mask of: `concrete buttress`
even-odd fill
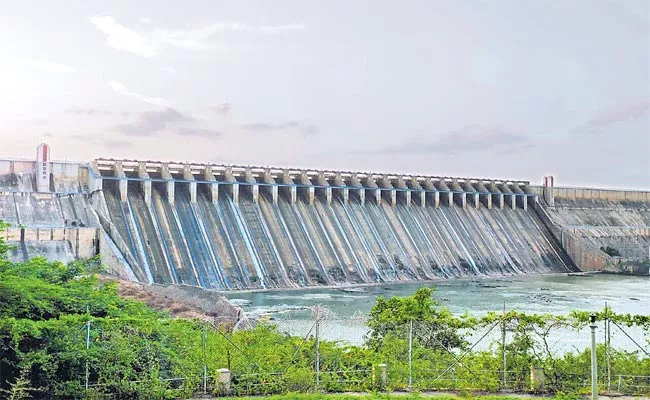
[[[122,202],[126,202],[128,197],[128,181],[126,176],[124,172],[123,165],[121,161],[115,162],[114,170],[115,176],[119,179],[118,184],[120,199]]]
[[[192,173],[189,165],[185,165],[183,168],[183,180],[189,181],[189,185],[190,203],[196,203],[197,199],[197,183]]]
[[[289,170],[283,170],[282,172],[281,179],[281,183],[285,185],[290,185],[289,188],[291,204],[296,204],[297,196],[297,188],[289,172]]]
[[[350,178],[350,186],[359,187],[359,193],[358,191],[360,202],[362,205],[365,204],[365,189],[359,179],[356,173],[353,173]]]
[[[171,205],[175,203],[175,183],[169,169],[169,164],[161,164],[161,175],[165,182],[168,201]]]
[[[329,185],[324,173],[322,171],[318,173],[316,180],[316,184],[319,186],[325,186],[325,196],[327,204],[330,205],[332,201],[332,189]],[[318,189],[323,190],[323,187]]]
[[[346,187],[347,185],[345,181],[340,173],[336,173],[336,174],[333,180],[334,186],[344,187],[335,190],[339,190],[343,199],[344,204],[348,204],[349,200],[349,189]]]
[[[233,203],[239,203],[239,183],[234,176],[231,167],[226,167],[224,174],[224,179],[228,182],[227,187],[230,186],[230,192],[232,196]]]
[[[270,169],[267,168],[264,173],[263,178],[263,182],[268,185],[271,185],[270,188],[271,195],[273,204],[277,204],[278,200],[278,186],[277,186],[274,178],[272,177]]]
[[[244,178],[246,182],[250,184],[251,188],[251,192],[253,200],[254,203],[258,203],[259,197],[259,185],[257,181],[253,175],[252,171],[250,168],[246,168],[246,169],[244,173]]]
[[[213,183],[208,183],[209,187],[208,194],[209,192],[210,200],[215,204],[218,200],[218,184],[215,177],[211,166],[206,166],[203,174],[204,180]]]
[[[146,169],[146,164],[143,162],[139,162],[137,172],[138,178],[143,179],[140,183],[141,183],[141,188],[143,192],[146,205],[151,205],[152,187],[152,183],[149,175]]]

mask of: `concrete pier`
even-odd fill
[[[398,199],[402,198],[407,206],[411,206],[411,194],[412,196],[411,189],[407,185],[405,181],[403,176],[398,176],[397,180],[393,182],[393,187],[401,190],[395,191]]]
[[[168,164],[162,164],[160,170],[162,178],[166,180],[165,184],[166,188],[167,199],[170,204],[175,204],[175,183],[171,174]]]
[[[283,170],[281,178],[281,183],[285,185],[291,185],[289,186],[288,187],[289,195],[291,202],[291,204],[296,204],[297,196],[297,186],[296,188],[295,183],[293,180],[290,175],[289,170]]]
[[[499,209],[503,209],[505,205],[505,197],[497,185],[494,181],[490,181],[487,185],[488,190],[492,193],[491,195],[493,203],[494,202],[496,202]]]
[[[343,188],[339,188],[334,191],[338,191],[343,199],[344,204],[348,204],[349,200],[349,189],[347,187]],[[347,186],[347,185],[341,174],[342,173],[338,173],[334,176],[333,181],[334,185],[337,186]]]
[[[510,184],[509,187],[514,194],[515,192],[516,196],[515,197],[516,205],[525,210],[527,209],[527,198],[524,191],[517,185],[513,184]]]
[[[528,184],[526,184],[521,187],[525,194],[527,195],[525,199],[526,206],[525,209],[529,208],[528,207],[528,206],[533,207],[537,204],[538,200],[538,196]]]
[[[204,180],[209,182],[208,194],[212,202],[215,203],[218,201],[218,184],[214,175],[213,170],[211,166],[206,166],[204,169],[203,176]]]
[[[479,195],[477,191],[474,187],[469,181],[466,181],[461,184],[462,189],[466,192],[467,192],[467,197],[472,204],[477,210],[480,206],[480,202]]]
[[[450,187],[453,192],[454,192],[454,196],[456,200],[456,202],[462,209],[466,208],[467,202],[467,196],[463,189],[460,185],[458,181],[455,179],[451,181]]]
[[[486,186],[485,182],[481,181],[474,184],[475,189],[479,192],[479,201],[482,201],[485,206],[489,209],[493,208],[492,207],[492,195],[489,193],[490,191]]]
[[[325,193],[326,204],[330,205],[332,201],[332,188],[329,187],[329,183],[325,177],[325,174],[321,171],[314,180],[316,185],[319,186],[324,186],[327,188],[318,188],[317,190],[326,192]]]
[[[138,164],[137,172],[138,178],[144,179],[140,183],[141,189],[143,193],[146,205],[151,205],[152,187],[152,183],[149,175],[146,169],[146,164],[142,162]]]
[[[393,208],[397,202],[397,192],[394,188],[390,180],[387,175],[383,175],[378,181],[381,188],[386,189],[382,191]]]
[[[89,175],[88,178],[89,182],[88,187],[89,185],[89,192],[100,191],[103,189],[103,180],[99,169],[97,163],[98,162],[94,160],[88,164]]]
[[[189,188],[190,198],[190,202],[192,203],[196,203],[197,199],[197,184],[188,164],[183,167],[183,179],[187,181],[190,181],[188,186]]]
[[[416,177],[412,177],[407,183],[408,187],[412,190],[414,195],[418,198],[420,206],[425,208],[426,204],[426,193],[418,181]]]
[[[258,186],[257,181],[254,177],[251,169],[247,168],[244,173],[244,178],[246,182],[250,184],[250,189],[254,203],[258,203],[259,199],[259,184]]]
[[[376,182],[375,178],[373,175],[369,175],[363,180],[362,181],[369,192],[374,198],[376,202],[377,206],[381,204],[381,191],[379,187]]]
[[[350,186],[357,187],[359,188],[358,191],[360,202],[363,206],[365,203],[365,189],[361,183],[356,173],[355,173],[351,175],[349,183],[350,183]]]
[[[227,183],[225,188],[229,188],[230,193],[232,197],[233,203],[239,203],[239,184],[234,175],[231,167],[227,167],[224,171],[224,177]]]
[[[302,171],[299,177],[298,176],[298,181],[300,185],[304,185],[307,187],[300,187],[301,192],[304,192],[307,201],[309,205],[313,205],[315,197],[315,188],[309,178],[306,171]]]
[[[516,209],[516,197],[513,192],[509,188],[507,183],[502,183],[498,185],[498,186],[501,191],[504,195],[505,199],[510,205],[512,209]]]
[[[115,176],[119,179],[118,184],[118,188],[120,196],[120,200],[123,202],[127,202],[128,190],[128,181],[124,171],[122,162],[117,161],[114,167]]]
[[[436,187],[441,193],[442,198],[442,202],[447,204],[450,207],[454,206],[453,205],[454,200],[454,196],[451,190],[443,178],[435,183]]]
[[[428,191],[432,191],[434,192],[429,192],[430,194],[431,202],[434,206],[435,208],[439,208],[440,206],[440,194],[437,190],[431,178],[425,178],[425,180],[423,183],[423,188]]]
[[[268,167],[264,172],[263,177],[263,182],[268,185],[272,185],[270,186],[266,186],[269,188],[271,195],[273,204],[277,204],[278,202],[278,187],[276,184],[275,180],[272,176],[271,171]]]

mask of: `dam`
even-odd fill
[[[0,159],[0,219],[13,224],[3,233],[8,242],[16,244],[11,256],[19,261],[39,254],[62,261],[99,254],[113,273],[139,282],[189,285],[218,290],[261,289],[447,279],[470,276],[508,276],[612,268],[616,261],[597,247],[616,239],[617,246],[643,262],[650,241],[649,192],[613,192],[591,189],[570,190],[549,185],[533,186],[528,181],[280,168],[130,160],[98,159],[83,163],[58,163],[40,157],[37,161]]]

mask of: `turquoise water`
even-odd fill
[[[368,313],[378,296],[407,296],[424,286],[436,288],[435,297],[442,305],[459,314],[466,312],[477,315],[492,311],[502,311],[503,307],[531,313],[544,313],[565,314],[573,310],[601,310],[607,302],[617,313],[650,314],[650,277],[601,274],[579,276],[557,275],[438,281],[350,288],[321,288],[250,293],[229,293],[225,296],[243,307],[246,312],[253,315],[270,314],[272,318],[307,319],[311,317],[311,306],[322,305],[341,318],[347,318]]]

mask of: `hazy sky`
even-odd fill
[[[590,185],[650,189],[650,0],[629,1],[525,0],[501,1],[306,1],[111,1],[19,1],[0,0],[0,157],[33,157],[39,141],[49,142],[55,159],[82,160],[103,157],[268,165],[525,179],[538,183],[544,174],[554,174],[558,185]]]

